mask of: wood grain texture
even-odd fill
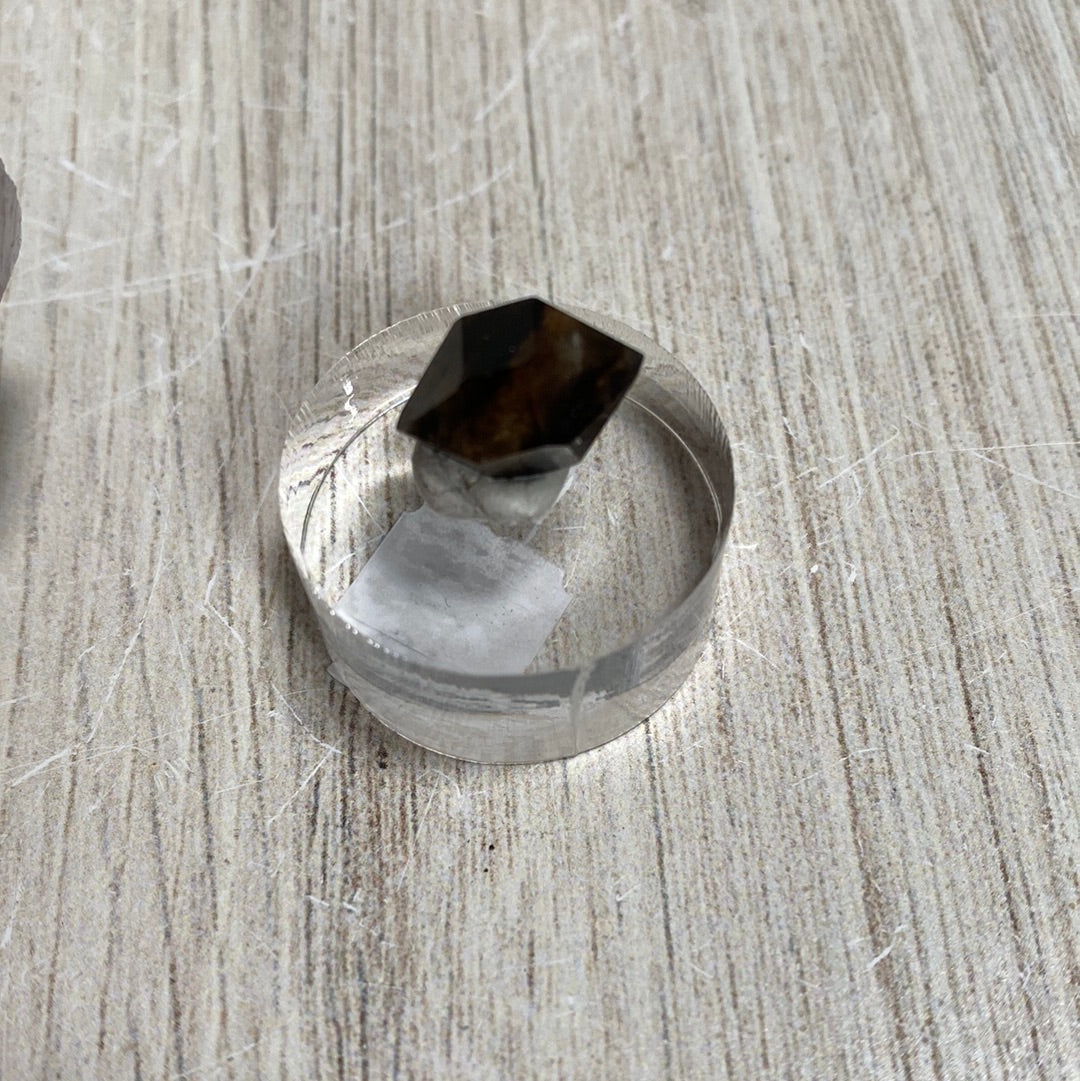
[[[0,1070],[2,1078],[547,1078],[1066,1078],[1080,1069],[1080,10],[1064,0],[643,0],[451,5],[355,0],[24,4],[0,1],[0,154],[21,191],[24,245],[0,311]],[[646,727],[579,759],[535,768],[480,768],[443,759],[397,741],[335,686],[281,540],[273,490],[287,414],[334,358],[389,321],[449,302],[536,292],[634,322],[681,356],[717,397],[733,437],[740,494],[714,634],[689,683]]]

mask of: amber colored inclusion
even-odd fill
[[[538,299],[528,298],[463,316],[452,326],[400,415],[398,430],[491,476],[518,476],[566,468],[580,462],[638,375],[643,354]]]

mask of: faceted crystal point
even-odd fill
[[[401,414],[397,428],[437,452],[456,460],[489,477],[520,477],[568,468],[581,461],[637,376],[644,358],[639,352],[538,299],[528,298],[463,316],[451,327]]]
[[[424,443],[416,442],[412,458],[413,477],[422,499],[433,510],[452,518],[484,520],[491,525],[515,527],[539,523],[554,506],[570,482],[570,469],[557,469],[546,472],[503,477],[486,474],[457,459],[433,450]]]

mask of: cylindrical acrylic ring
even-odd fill
[[[381,721],[414,743],[455,757],[482,762],[536,762],[570,756],[612,740],[654,713],[685,680],[700,652],[711,622],[720,560],[732,516],[734,483],[729,443],[716,409],[700,385],[682,365],[648,338],[606,316],[566,309],[582,320],[643,353],[642,372],[550,514],[521,541],[560,571],[569,602],[525,671],[493,672],[478,659],[449,668],[427,665],[358,630],[337,607],[396,520],[421,504],[411,474],[412,441],[396,430],[397,418],[427,363],[457,318],[485,305],[458,305],[407,319],[367,339],[333,366],[293,417],[282,455],[279,494],[284,534],[332,658],[331,672]]]

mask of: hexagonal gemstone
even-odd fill
[[[644,359],[640,352],[536,298],[527,298],[466,315],[455,322],[424,373],[399,418],[398,430],[491,476],[517,476],[566,468],[580,462],[634,381]]]

